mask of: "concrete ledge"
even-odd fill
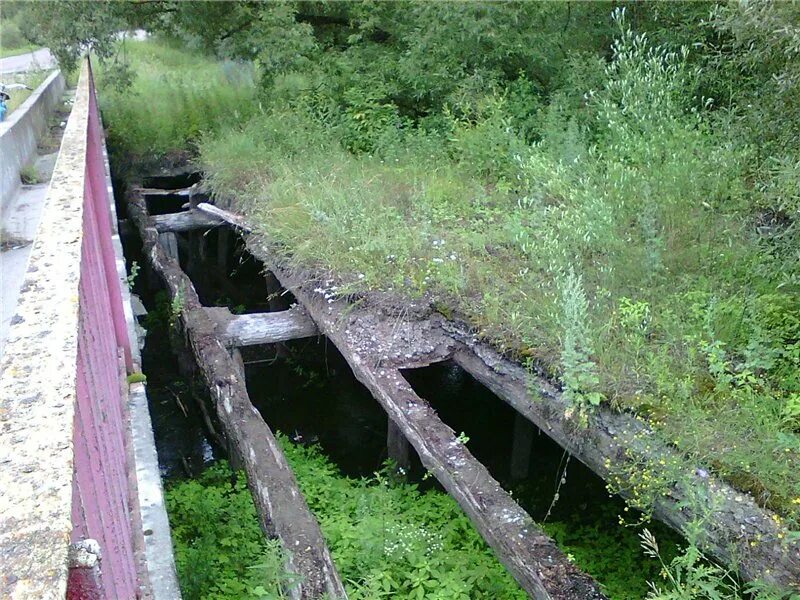
[[[20,185],[20,170],[35,158],[38,141],[47,127],[48,117],[61,98],[65,88],[65,81],[60,71],[55,71],[42,83],[20,107],[11,114],[7,120],[0,123],[0,206],[4,205],[16,192]]]
[[[74,456],[73,439],[77,386],[76,366],[78,357],[79,288],[83,231],[83,201],[86,182],[87,126],[89,115],[89,74],[85,69],[78,84],[78,95],[66,127],[37,237],[31,252],[26,280],[19,298],[17,313],[0,366],[0,534],[0,598],[26,599],[65,598],[67,582],[67,552],[73,527],[72,521]],[[2,161],[6,161],[7,143],[17,127],[33,136],[34,124],[22,122],[26,115],[22,113],[7,125],[0,142]],[[22,155],[12,149],[14,162]],[[50,79],[45,84],[48,88],[55,79]],[[39,113],[44,120],[44,108]]]
[[[145,385],[141,383],[134,383],[129,386],[127,403],[129,412],[129,433],[135,467],[136,492],[139,514],[138,525],[142,528],[144,541],[143,558],[151,600],[180,600],[181,594],[176,571],[171,533],[166,509],[163,489]],[[135,318],[131,306],[131,296],[127,283],[128,274],[118,229],[118,220],[110,174],[107,151],[103,142],[103,158],[113,231],[112,240],[116,261],[117,273],[121,284],[122,298],[131,350],[134,373],[141,371],[141,358],[137,339]]]

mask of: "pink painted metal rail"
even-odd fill
[[[103,155],[104,141],[89,61],[84,63],[71,116],[65,132],[15,320],[0,368],[0,598],[112,598],[121,600],[147,597],[148,593],[141,559],[142,535],[139,523],[127,406],[127,373],[132,367],[131,351],[112,239],[113,223]]]

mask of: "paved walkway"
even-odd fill
[[[0,210],[0,357],[2,356],[12,322],[21,288],[24,282],[29,257],[44,205],[50,178],[57,153],[41,156],[37,161],[37,171],[46,182],[33,185],[22,186],[18,194]]]
[[[56,62],[49,49],[44,48],[33,52],[0,59],[0,74],[14,73],[40,69],[49,69],[55,67]]]

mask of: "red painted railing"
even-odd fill
[[[106,598],[136,598],[137,572],[134,557],[129,494],[130,489],[126,434],[127,415],[122,386],[131,364],[131,355],[111,234],[117,223],[112,223],[103,157],[104,141],[93,81],[89,67],[87,141],[83,212],[83,232],[79,292],[79,322],[77,368],[77,399],[74,434],[73,532],[71,538],[74,543],[91,538],[98,542],[103,556],[100,580]]]

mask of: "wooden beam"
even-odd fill
[[[162,232],[185,232],[200,229],[209,229],[226,223],[220,218],[203,211],[192,209],[185,211],[174,213],[152,216],[154,224],[157,231]]]
[[[232,225],[242,230],[247,232],[251,231],[250,227],[242,217],[225,210],[219,208],[209,203],[202,202],[196,205],[198,209],[212,215],[218,217]]]
[[[284,270],[264,248],[248,241],[248,245],[272,271],[278,279],[304,306],[319,328],[336,346],[347,361],[357,379],[367,388],[386,411],[390,419],[415,449],[423,464],[437,479],[468,515],[477,529],[525,591],[538,600],[585,600],[606,598],[594,580],[574,566],[557,544],[538,527],[532,519],[500,485],[440,418],[427,402],[417,395],[396,367],[380,367],[380,344],[373,333],[376,314],[368,312],[363,316],[342,300],[333,300],[322,288],[308,286],[305,281]],[[408,340],[407,353],[411,358],[414,353],[414,340]]]
[[[164,282],[172,300],[180,302],[179,330],[186,338],[209,390],[225,437],[232,444],[231,453],[242,460],[261,526],[267,535],[280,537],[289,556],[287,570],[299,576],[299,583],[289,591],[290,597],[301,599],[321,598],[327,594],[335,598],[346,598],[345,591],[317,522],[306,504],[293,473],[275,437],[249,399],[241,371],[227,348],[215,333],[215,325],[200,302],[191,281],[176,261],[168,256],[158,242],[158,233],[148,216],[146,205],[141,195],[135,191],[127,197],[129,216],[136,225],[143,242],[143,252],[149,264]]]
[[[701,543],[704,550],[725,564],[731,565],[746,580],[759,580],[788,589],[797,589],[800,581],[800,541],[788,541],[790,533],[775,513],[758,506],[750,495],[738,491],[701,468],[694,467],[673,449],[658,441],[645,424],[629,415],[603,408],[593,411],[587,427],[579,427],[567,417],[570,404],[551,383],[503,357],[484,344],[478,343],[467,332],[460,336],[465,346],[452,357],[460,366],[606,481],[624,476],[625,470],[636,463],[657,465],[661,459],[670,464],[686,464],[682,473],[669,472],[670,481],[678,481],[656,499],[653,513],[657,518],[681,532],[698,520],[707,523]]]
[[[190,199],[197,198],[208,198],[208,191],[200,182],[185,188],[170,189],[168,188],[160,188],[138,187],[135,189],[143,196],[170,196],[185,197]]]
[[[193,185],[192,187],[175,189],[150,188],[140,187],[135,190],[144,196],[169,196],[186,197],[188,198],[197,193]]]
[[[297,306],[284,311],[234,315],[225,307],[206,308],[207,315],[216,323],[219,336],[226,345],[236,347],[282,342],[294,339],[317,336],[319,332],[314,322],[301,307]]]

